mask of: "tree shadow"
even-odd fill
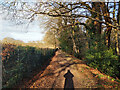
[[[74,76],[70,71],[69,69],[66,74],[64,76],[65,80],[64,89],[65,90],[69,88],[73,90],[74,88],[73,78]]]
[[[76,64],[84,64],[84,62],[78,62],[76,63],[76,62],[70,62],[73,61],[72,59],[68,61],[68,60],[65,59],[64,60],[54,61],[50,64],[55,65],[55,63],[58,63],[58,65],[55,66],[56,68],[58,68],[58,69],[61,68],[59,71],[53,73],[53,72],[49,72],[39,78],[39,79],[45,77],[45,76],[52,76],[58,73],[58,75],[56,77],[52,85],[52,90],[55,86],[57,78],[59,77],[62,71],[65,71],[67,67],[70,67],[71,65],[76,65]],[[71,72],[69,73],[69,71],[68,71],[68,76],[69,76],[69,74],[71,75],[73,75],[74,78],[74,75]],[[63,61],[67,61],[64,63],[62,64],[59,63]],[[67,89],[72,89],[72,90],[75,89],[70,87],[70,88]],[[72,84],[73,86],[72,87],[74,86],[74,84]],[[49,71],[52,71],[52,70],[49,70]],[[73,81],[73,80],[70,80],[70,81]],[[58,66],[60,66],[59,68]],[[66,90],[67,88],[65,88]],[[67,73],[66,74],[67,74]],[[69,80],[69,79],[68,79]]]
[[[76,62],[71,58],[71,60],[64,59],[64,58],[67,58],[61,54],[58,54],[56,57],[58,59],[60,60],[52,61],[49,64],[51,65],[54,65],[54,67],[56,67],[57,69],[60,69],[56,71],[54,69],[51,68],[51,69],[47,69],[46,73],[44,75],[40,76],[37,79],[40,79],[46,77],[46,76],[53,76],[53,75],[57,74],[57,76],[55,77],[55,79],[52,85],[52,89],[54,89],[56,87],[56,84],[58,79],[57,79],[60,76],[61,72],[62,72],[66,70],[66,68],[70,67],[71,65],[84,64],[84,62],[83,61]],[[65,75],[66,79],[65,79],[66,84],[64,86],[66,86],[66,85],[68,81],[71,81],[73,83],[72,77],[71,79],[67,79],[67,77],[69,78],[71,74],[71,76],[73,75],[74,78],[74,75],[69,71],[66,74],[69,74],[67,76]],[[72,84],[70,85],[69,89],[72,89],[73,90],[74,89],[74,84]],[[36,80],[32,81],[35,82]],[[63,57],[63,59],[60,58]],[[29,88],[31,85],[29,85]],[[64,62],[63,64],[62,62]],[[67,89],[67,87],[65,89]],[[73,86],[71,87],[71,86]],[[70,57],[70,56],[69,56]]]

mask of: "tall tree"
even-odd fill
[[[108,8],[106,4],[104,3],[106,2],[101,2],[100,4],[102,11],[105,21],[105,22],[109,22],[107,23],[112,24],[112,22],[110,18],[110,13]],[[110,46],[110,42],[111,44],[110,40],[111,42],[110,38],[112,27],[108,25],[106,25],[107,29],[105,30],[106,38],[106,44],[108,47],[109,49]]]

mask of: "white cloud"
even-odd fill
[[[27,25],[23,24],[25,25],[16,25],[12,24],[12,22],[11,21],[3,20],[0,18],[0,37],[1,35],[0,40],[1,40],[6,37],[10,37],[15,39],[25,41],[23,42],[34,41],[42,40],[42,39],[44,35],[45,34],[41,33],[44,29],[43,27],[41,28],[39,27],[39,23],[38,22],[34,22],[29,25],[27,29]]]
[[[40,33],[32,32],[24,33],[20,33],[12,32],[11,35],[11,37],[15,39],[24,41],[25,42],[32,41],[36,41],[41,40],[44,35]]]

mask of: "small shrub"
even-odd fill
[[[119,65],[120,65],[118,60],[118,56],[114,55],[114,53],[112,49],[109,49],[109,51],[106,47],[106,50],[104,44],[103,46],[102,44],[101,49],[97,46],[98,47],[94,46],[95,47],[92,46],[88,51],[86,55],[87,64],[92,67],[95,68],[96,68],[102,72],[108,75],[115,77],[119,75],[120,73],[118,69]]]

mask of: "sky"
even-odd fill
[[[32,41],[39,41],[43,39],[44,35],[43,30],[44,32],[44,28],[42,27],[40,27],[40,22],[36,21],[33,22],[29,24],[29,25],[27,28],[28,22],[27,24],[19,25],[15,25],[12,21],[8,20],[10,21],[6,20],[3,20],[1,16],[0,19],[0,40],[3,40],[5,37],[9,37],[13,38],[17,40],[21,40],[27,43],[27,42]]]
[[[45,34],[43,33],[44,29],[44,27],[41,27],[41,25],[42,21],[39,21],[43,19],[36,20],[28,25],[29,22],[25,23],[27,24],[20,25],[16,25],[14,21],[8,20],[3,19],[4,15],[2,14],[0,14],[0,40],[2,40],[6,37],[9,37],[17,40],[21,40],[25,42],[26,43],[30,41],[38,41],[42,40]],[[3,2],[8,0],[0,0],[0,2]],[[0,8],[0,13],[2,13],[2,8]]]

